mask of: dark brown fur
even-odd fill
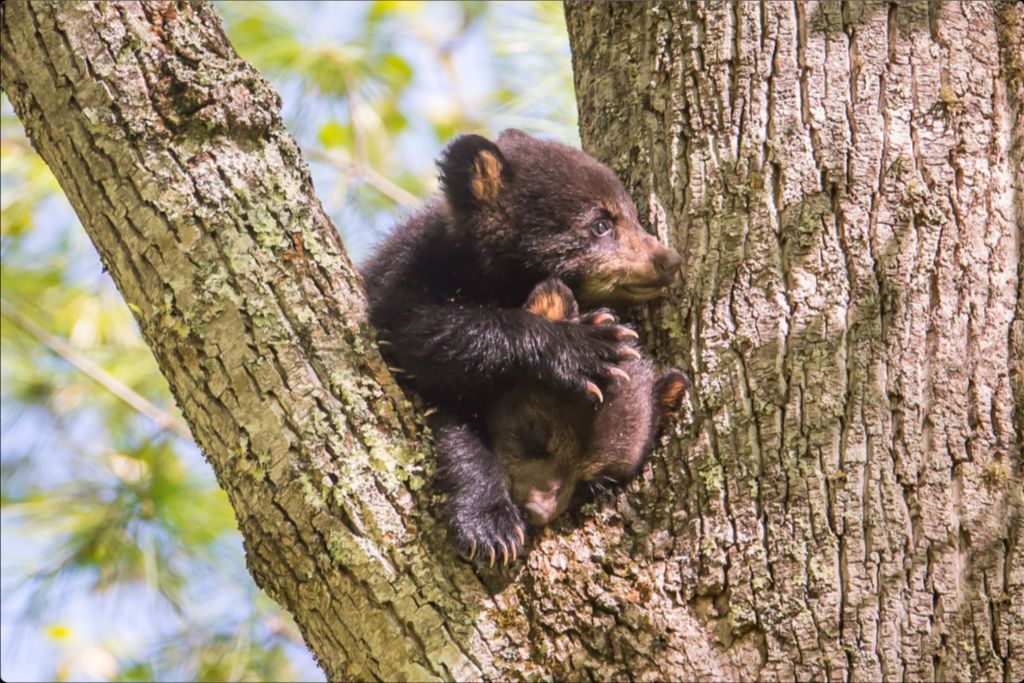
[[[522,510],[530,526],[544,526],[588,494],[633,478],[645,463],[667,418],[678,411],[689,383],[684,373],[674,369],[660,373],[646,357],[620,362],[619,366],[629,377],[618,377],[604,390],[604,402],[597,406],[578,395],[554,392],[533,382],[521,383],[496,402],[488,417],[487,428],[493,448],[508,474],[511,500]],[[537,286],[523,308],[548,319],[593,324],[593,320],[611,322],[610,314],[590,316],[581,321],[572,292],[557,280],[549,280]]]
[[[525,381],[582,400],[596,400],[614,383],[620,361],[635,356],[634,334],[618,324],[580,324],[537,316],[521,308],[536,284],[557,276],[586,307],[629,305],[652,300],[677,278],[681,258],[641,228],[633,202],[612,171],[580,150],[510,130],[493,142],[475,134],[458,137],[447,147],[439,163],[443,194],[396,228],[363,269],[371,320],[387,343],[388,361],[406,371],[397,378],[439,408],[431,421],[437,442],[438,484],[448,494],[446,509],[452,540],[461,552],[488,558],[516,553],[522,542],[525,527],[519,509],[510,497],[507,472],[485,437],[492,406]]]

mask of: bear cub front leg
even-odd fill
[[[473,560],[493,566],[499,557],[503,565],[515,560],[525,541],[525,524],[510,496],[508,477],[504,467],[482,437],[476,426],[439,412],[431,424],[437,443],[436,452],[438,460],[437,482],[441,491],[446,494],[444,513],[449,530],[449,538],[459,553]]]
[[[604,396],[598,382],[603,384],[615,378],[628,379],[628,375],[618,366],[624,360],[639,359],[640,355],[632,345],[639,340],[637,333],[628,326],[620,325],[617,316],[608,308],[599,308],[581,316],[577,302],[571,290],[558,278],[550,278],[535,286],[523,308],[527,311],[559,325],[563,334],[561,343],[553,346],[546,361],[550,375],[541,379],[557,388],[582,389],[593,400],[599,403],[603,402]]]

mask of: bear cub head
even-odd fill
[[[587,398],[555,391],[525,379],[496,401],[486,420],[493,450],[507,472],[510,497],[530,526],[540,527],[611,486],[625,483],[637,475],[648,459],[659,434],[670,417],[678,412],[691,383],[687,375],[678,369],[659,370],[647,357],[624,360],[618,366],[624,373],[607,386],[602,404],[596,406]],[[524,306],[527,311],[550,320],[581,324],[602,324],[582,322],[572,291],[554,277],[536,286]]]
[[[676,279],[682,259],[676,251],[663,245],[641,227],[633,201],[612,171],[585,153],[559,143],[537,139],[513,128],[502,132],[495,143],[479,135],[462,135],[449,144],[438,164],[442,186],[451,214],[451,238],[471,246],[487,272],[504,274],[517,281],[539,282],[555,276],[571,288],[585,308],[600,305],[624,306],[652,300]]]

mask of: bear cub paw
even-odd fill
[[[492,567],[499,561],[503,567],[516,560],[525,543],[525,533],[526,527],[516,507],[510,501],[481,511],[457,513],[450,521],[450,534],[453,542],[460,554],[472,561]]]
[[[525,310],[562,325],[563,340],[548,353],[549,373],[547,380],[556,387],[573,392],[581,392],[597,403],[604,402],[601,387],[616,378],[629,379],[628,375],[618,366],[623,360],[638,359],[640,355],[635,346],[639,338],[636,332],[626,325],[620,325],[617,317],[609,308],[602,308],[580,315],[578,304],[570,289],[559,278],[549,278],[535,287],[524,306]]]

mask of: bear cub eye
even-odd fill
[[[524,452],[524,459],[538,461],[542,461],[550,459],[551,454],[547,450],[541,449],[531,449]]]
[[[608,233],[611,229],[611,225],[607,219],[602,218],[596,220],[590,224],[590,230],[595,236],[600,237]]]

